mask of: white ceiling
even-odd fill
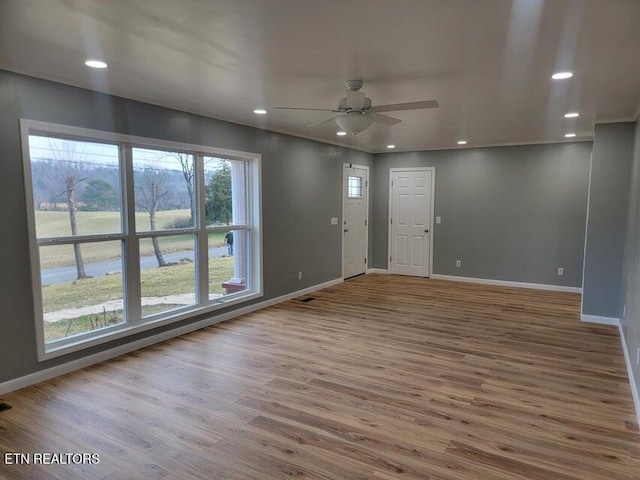
[[[349,144],[350,140],[337,137],[334,125],[307,129],[306,125],[332,115],[324,112],[293,112],[272,110],[274,106],[336,107],[348,78],[361,78],[373,105],[435,99],[441,103],[439,109],[390,113],[403,122],[391,127],[375,125],[357,136],[355,147],[374,152],[385,151],[387,143],[395,143],[399,150],[454,148],[458,139],[468,139],[467,147],[563,141],[565,132],[576,131],[578,140],[592,138],[594,122],[633,120],[640,101],[640,0],[158,0],[0,0],[0,68],[191,112],[334,143]],[[89,56],[104,59],[110,66],[105,71],[90,70],[82,64]],[[551,81],[552,72],[571,69],[576,76],[567,81]],[[252,112],[255,107],[266,107],[270,112],[261,118]],[[580,111],[579,119],[562,118],[567,111]]]

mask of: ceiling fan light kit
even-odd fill
[[[327,123],[334,122],[344,131],[354,135],[366,130],[375,122],[387,126],[398,124],[401,120],[385,115],[381,115],[380,112],[388,112],[437,108],[439,105],[437,101],[431,100],[374,106],[371,99],[361,90],[364,81],[357,79],[353,79],[346,82],[346,96],[339,99],[337,109],[327,109],[296,107],[275,107],[276,109],[322,111],[332,112],[340,115],[313,123],[307,126],[312,127]]]
[[[351,112],[334,118],[336,124],[344,131],[351,134],[357,134],[367,129],[372,124],[374,120],[371,116],[357,112]]]

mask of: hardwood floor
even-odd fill
[[[640,441],[617,328],[579,323],[579,296],[574,294],[476,285],[387,275],[366,275],[310,295],[309,303],[297,299],[7,395],[0,399],[14,407],[0,414],[0,452],[84,452],[100,454],[98,465],[4,465],[0,458],[0,479],[236,479],[417,480],[517,479],[564,480],[640,479]]]

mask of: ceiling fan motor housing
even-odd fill
[[[362,88],[363,84],[363,81],[359,79],[351,79],[353,80],[348,80],[344,83],[346,83],[346,88],[349,90],[354,91],[358,91]]]
[[[339,101],[338,107],[337,109],[341,111],[348,111],[350,108],[347,101],[346,97],[342,97]],[[366,97],[363,105],[362,110],[365,111],[370,109],[372,105],[372,100],[368,97]]]

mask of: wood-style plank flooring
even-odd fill
[[[0,452],[98,452],[100,464],[80,466],[0,465],[0,479],[154,479],[173,480],[220,479],[429,480],[541,480],[640,479],[640,441],[618,333],[615,327],[579,323],[579,295],[383,275],[366,275],[310,295],[313,301],[294,300],[0,397],[14,408],[0,414]]]

